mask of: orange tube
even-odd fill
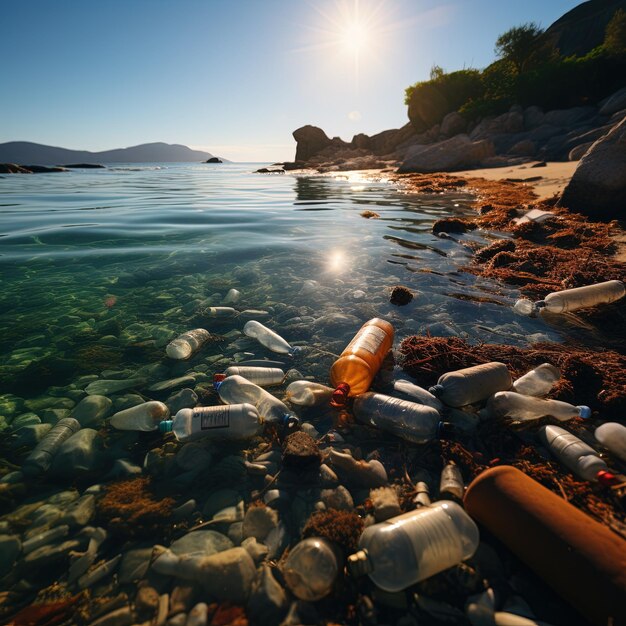
[[[514,467],[500,466],[484,471],[470,484],[465,496],[465,506],[469,514],[488,529],[553,588],[560,595],[591,622],[600,626],[626,626],[626,542],[607,527],[597,522]]]
[[[391,348],[394,336],[393,326],[388,322],[379,318],[373,318],[364,324],[341,354],[338,360],[332,365],[330,375],[331,383],[335,390],[333,394],[331,403],[335,406],[343,406],[348,398],[366,392],[369,388],[387,353]]]

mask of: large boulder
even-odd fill
[[[524,114],[517,110],[513,110],[496,117],[489,117],[482,120],[470,133],[470,138],[474,140],[488,138],[493,135],[502,134],[518,133],[524,130]]]
[[[626,87],[624,87],[605,100],[600,109],[599,113],[602,115],[612,115],[618,111],[622,111],[626,109]]]
[[[467,120],[462,115],[455,111],[446,115],[443,119],[440,126],[440,134],[446,137],[452,137],[458,134],[465,132],[467,128]]]
[[[295,161],[307,161],[313,156],[320,152],[332,144],[332,141],[321,128],[310,125],[306,125],[294,131],[293,136],[297,143],[296,154]]]
[[[473,141],[466,135],[462,134],[442,142],[425,146],[419,145],[409,149],[402,164],[399,169],[399,173],[415,172],[424,173],[457,171],[478,166],[483,160],[495,154],[494,144],[489,140]]]
[[[606,218],[624,218],[626,207],[626,116],[622,121],[611,129],[606,135],[595,142],[580,161],[569,183],[564,190],[558,204],[591,217]]]
[[[19,165],[11,163],[0,163],[0,174],[19,173],[33,173],[32,171],[25,168]]]

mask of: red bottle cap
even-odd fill
[[[599,483],[605,486],[609,487],[620,483],[620,480],[612,473],[605,470],[601,470],[597,473],[596,477]]]
[[[226,376],[224,373],[215,373],[213,379],[214,383],[221,382],[224,380],[225,380]]]
[[[331,397],[330,405],[339,408],[344,407],[347,401],[350,388],[350,386],[346,383],[341,382],[336,388],[333,393]]]

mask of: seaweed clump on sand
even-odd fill
[[[411,302],[414,298],[414,294],[407,288],[403,286],[394,286],[391,292],[390,299],[390,303],[399,306],[403,306]]]
[[[117,533],[132,537],[137,536],[148,535],[153,538],[157,535],[162,536],[169,526],[165,522],[170,519],[175,503],[174,499],[170,497],[161,497],[157,495],[150,479],[145,477],[141,477],[108,484],[105,488],[104,495],[98,500],[97,507],[98,517],[105,526]]]
[[[317,512],[311,515],[302,532],[303,538],[312,537],[323,537],[343,549],[346,555],[355,552],[358,548],[358,541],[363,530],[363,521],[356,512],[331,509],[330,510]]]
[[[458,218],[444,218],[436,221],[433,225],[432,230],[433,234],[437,235],[441,233],[454,233],[461,234],[478,228],[475,224],[470,221]]]

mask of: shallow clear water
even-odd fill
[[[550,328],[541,320],[521,319],[510,310],[518,292],[460,270],[470,262],[470,250],[453,239],[440,239],[431,234],[432,222],[447,215],[471,213],[468,194],[410,195],[392,183],[369,180],[355,173],[332,177],[253,174],[254,165],[161,164],[0,178],[0,266],[3,288],[0,298],[0,348],[4,356],[0,369],[1,391],[28,397],[45,392],[48,385],[66,385],[79,375],[138,367],[163,356],[163,346],[178,333],[201,325],[221,335],[244,324],[234,321],[219,323],[201,316],[204,307],[218,304],[231,286],[243,292],[238,307],[266,310],[271,314],[263,320],[291,341],[336,354],[364,321],[376,315],[390,319],[396,328],[396,343],[409,334],[460,335],[469,339],[515,343],[541,339],[562,339],[567,330]],[[230,361],[269,355],[251,340],[232,340],[209,351],[210,360],[221,354]],[[389,288],[396,284],[404,284],[417,294],[407,307],[389,305]],[[306,374],[326,381],[328,360],[311,358]],[[462,241],[488,243],[489,233],[463,235]],[[360,215],[365,210],[377,211],[381,219],[365,219]]]

